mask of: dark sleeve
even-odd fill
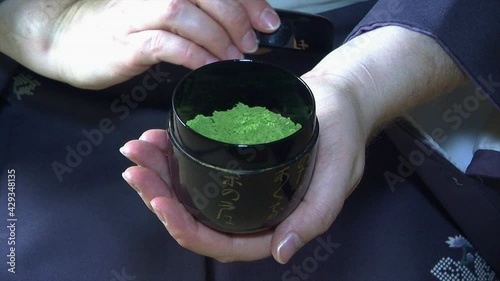
[[[358,35],[382,26],[395,25],[403,27],[429,35],[436,40],[474,84],[484,93],[500,108],[500,0],[481,0],[477,1],[459,0],[379,0],[368,14],[355,28],[347,38],[349,40]]]

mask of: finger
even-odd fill
[[[198,222],[194,218],[176,198],[163,197],[156,197],[150,202],[158,217],[164,224],[168,232],[177,242],[181,246],[198,254],[214,258],[222,262],[239,261],[250,261],[264,258],[270,255],[270,245],[272,236],[272,232],[268,231],[264,233],[241,235],[235,235],[225,234],[214,230]]]
[[[154,172],[146,167],[135,166],[127,169],[122,175],[129,185],[137,191],[147,207],[157,214],[158,218],[162,221],[173,238],[182,246],[190,250],[199,254],[212,257],[225,262],[239,260],[254,260],[263,258],[270,255],[271,232],[245,235],[232,235],[220,233],[205,226],[196,221],[180,202],[173,195],[175,194],[167,184]]]
[[[144,132],[139,138],[139,140],[145,141],[150,143],[156,146],[164,154],[168,153],[167,152],[168,146],[168,134],[166,130],[160,129],[154,129]]]
[[[146,167],[161,177],[167,184],[171,184],[170,177],[169,168],[166,156],[162,152],[158,147],[148,142],[140,140],[133,140],[126,143],[120,150],[121,153],[130,160],[140,166]]]
[[[281,23],[280,19],[278,15],[272,7],[264,0],[239,0],[239,1],[246,11],[249,17],[253,27],[258,30],[264,32],[272,32],[278,29]]]
[[[242,58],[242,54],[234,45],[230,37],[224,28],[215,20],[204,11],[199,8],[188,0],[170,0],[168,1],[149,1],[141,6],[137,6],[138,10],[133,12],[134,26],[131,28],[137,32],[152,30],[161,30],[170,32],[177,35],[202,47],[220,59],[237,59]]]
[[[323,233],[331,225],[343,204],[343,197],[333,192],[324,192],[324,190],[332,190],[335,188],[330,181],[324,180],[313,181],[305,197],[298,207],[289,217],[278,226],[272,244],[272,253],[276,261],[282,264],[286,264],[297,251],[315,237]],[[331,172],[335,169],[329,169]]]
[[[150,210],[154,212],[154,211],[150,203],[152,199],[158,197],[173,198],[173,192],[170,188],[156,173],[145,167],[133,166],[124,171],[122,175],[124,179],[140,196],[146,205]]]
[[[197,222],[181,203],[170,195],[175,194],[156,172],[145,167],[130,167],[122,174],[126,181],[140,194],[147,207],[152,208],[151,202],[159,202],[156,206],[156,212],[160,220],[167,222],[167,229],[180,245],[196,253],[216,258],[221,261],[246,260],[255,260],[270,256],[271,231],[256,234],[244,235],[228,235],[213,230]],[[168,133],[164,130],[149,130],[142,135],[139,141],[132,141],[124,145],[134,154],[142,155],[146,158],[153,153],[158,155],[160,151],[166,151],[168,144]],[[151,165],[146,162],[156,163],[158,160],[143,159],[135,160],[143,165]]]
[[[130,34],[128,37],[128,46],[133,50],[125,49],[125,56],[133,56],[128,60],[133,65],[138,65],[149,66],[161,62],[167,62],[184,66],[191,69],[195,69],[202,66],[220,60],[202,47],[180,36],[164,31],[153,30],[151,31],[146,31]]]
[[[258,43],[254,28],[260,31],[267,32],[271,32],[275,30],[279,27],[280,21],[279,17],[269,4],[263,0],[240,1],[228,0],[195,0],[196,4],[224,27],[234,43],[239,49],[246,53],[254,53],[258,48]]]
[[[195,0],[196,4],[204,11],[208,13],[213,18],[224,28],[229,35],[232,41],[241,51],[248,53],[252,53],[256,51],[258,47],[256,34],[253,30],[249,17],[243,7],[238,1],[230,0]]]

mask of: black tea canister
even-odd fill
[[[316,116],[314,98],[309,88],[300,78],[288,71],[271,64],[249,60],[234,60],[213,63],[192,71],[180,81],[174,92],[169,120],[168,133],[169,138],[168,161],[173,187],[177,196],[189,212],[199,221],[215,230],[232,233],[248,233],[260,231],[274,226],[291,214],[305,195],[313,173],[319,132],[319,126]],[[215,111],[224,111],[230,109],[237,103],[243,103],[249,106],[260,106],[290,119],[302,126],[298,131],[287,137],[273,142],[249,145],[224,143],[204,136],[191,129],[186,123],[200,114],[208,116]]]

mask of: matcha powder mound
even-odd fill
[[[250,107],[242,103],[238,103],[234,108],[226,111],[215,111],[212,116],[197,115],[195,118],[187,122],[188,126],[197,132],[209,138],[226,143],[239,144],[259,144],[271,142],[284,138],[296,132],[301,128],[301,124],[296,124],[288,118],[282,116],[263,107]]]

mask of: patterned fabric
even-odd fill
[[[475,247],[497,272],[500,265],[500,244],[496,242],[500,236],[500,192],[494,187],[483,183],[475,178],[469,177],[455,167],[442,156],[439,152],[434,150],[414,127],[406,121],[401,120],[385,130],[401,153],[400,164],[396,171],[389,171],[385,173],[386,179],[393,185],[405,180],[408,175],[417,174],[436,199]]]
[[[467,239],[466,239],[461,235],[457,235],[453,237],[449,237],[446,242],[451,249],[455,249],[460,251],[462,256],[458,259],[454,259],[453,257],[444,257],[431,269],[431,273],[440,281],[454,281],[458,280],[469,281],[478,281],[482,280],[487,281],[491,281],[498,280],[494,272],[479,254],[472,246]],[[454,257],[458,251],[450,252]]]

